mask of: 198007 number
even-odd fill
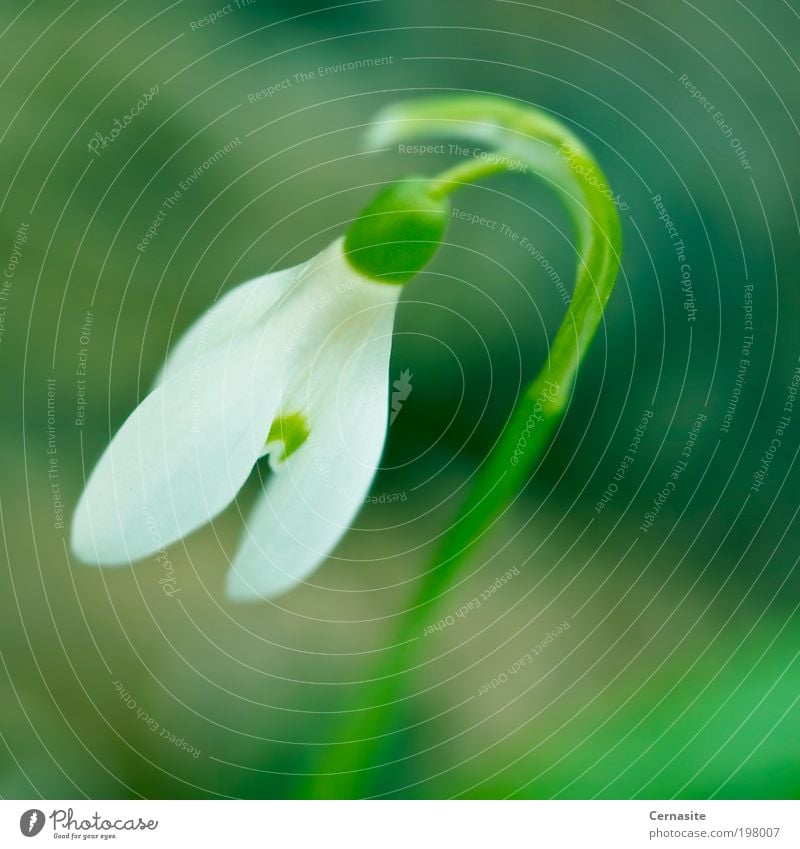
[[[777,837],[780,831],[780,827],[752,827],[750,828],[742,828],[741,830],[743,837]]]

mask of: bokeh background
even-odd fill
[[[366,794],[402,797],[797,797],[800,793],[797,472],[800,406],[790,414],[762,486],[750,489],[776,434],[800,353],[798,260],[799,3],[574,0],[534,2],[374,0],[367,2],[62,2],[6,0],[0,14],[1,370],[0,793],[5,797],[303,797],[317,793],[312,775],[331,746],[348,746],[342,719],[362,707],[420,573],[525,382],[539,367],[565,307],[553,274],[570,287],[575,258],[568,222],[556,199],[534,180],[512,175],[458,192],[453,205],[505,224],[538,248],[552,271],[498,230],[453,219],[445,245],[425,273],[406,286],[398,313],[392,375],[411,370],[413,388],[391,430],[381,470],[355,528],[307,585],[271,602],[236,606],[223,598],[224,574],[261,481],[255,473],[230,511],[169,550],[169,566],[150,559],[130,569],[94,570],[72,561],[68,546],[68,522],[90,467],[150,383],[171,344],[221,293],[249,277],[308,258],[340,232],[382,183],[404,174],[440,172],[453,158],[365,150],[363,128],[378,109],[396,100],[438,91],[490,92],[518,98],[560,117],[589,144],[625,204],[623,272],[563,424],[535,476],[431,618],[454,622],[406,647],[402,711],[366,773]],[[648,531],[643,519],[670,476],[699,414],[706,417],[680,481]],[[696,314],[691,322],[675,248],[652,199],[659,194],[684,242]],[[227,145],[230,149],[183,192],[144,251],[136,249],[162,205],[198,166]],[[597,509],[647,410],[653,412],[634,461],[603,510]],[[153,88],[158,90],[115,139],[91,149]],[[455,612],[500,579],[501,587],[466,617]],[[508,671],[543,640],[547,647],[515,674]],[[741,348],[752,334],[749,363],[740,376]]]

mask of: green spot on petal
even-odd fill
[[[311,432],[306,418],[301,412],[292,412],[277,417],[272,424],[265,445],[281,443],[283,448],[281,455],[275,459],[280,462],[287,460],[295,451],[303,445]]]

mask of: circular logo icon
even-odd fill
[[[37,836],[44,826],[45,822],[45,816],[42,810],[36,809],[31,809],[24,812],[20,818],[20,829],[22,834],[28,837]]]

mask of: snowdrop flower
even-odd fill
[[[153,388],[118,431],[89,478],[73,518],[72,549],[82,561],[99,565],[122,565],[151,555],[210,521],[231,503],[261,456],[268,455],[272,471],[250,517],[226,583],[229,596],[238,599],[274,596],[301,582],[323,561],[346,531],[364,501],[380,459],[387,429],[390,356],[394,315],[401,286],[427,263],[441,240],[447,217],[447,202],[431,196],[427,181],[412,179],[390,185],[364,211],[346,234],[305,264],[254,279],[230,291],[188,330],[166,361]]]

